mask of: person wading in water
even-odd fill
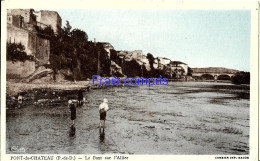
[[[74,136],[75,134],[75,129],[76,131],[74,124],[75,124],[76,114],[76,107],[72,101],[70,100],[69,99],[68,104],[70,109],[71,115],[72,124],[70,128],[70,136]]]
[[[107,102],[108,104],[108,100],[105,98],[104,97],[103,103],[101,103],[99,107],[100,118],[99,129],[101,134],[101,130],[103,127],[103,132],[104,134],[105,123],[106,117],[106,113],[109,109]]]
[[[82,106],[83,102],[83,92],[84,91],[80,90],[78,92],[78,106]]]

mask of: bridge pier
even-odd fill
[[[214,81],[216,82],[218,79],[218,75],[214,75]]]

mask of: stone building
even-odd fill
[[[117,55],[121,58],[122,58],[126,61],[136,60],[138,61],[142,61],[142,57],[143,55],[142,50],[136,50],[132,51],[117,51]]]
[[[128,53],[127,51],[117,51],[117,56],[121,59],[125,59],[125,58]]]
[[[122,74],[123,76],[122,69],[118,64],[117,64],[113,61],[111,61],[110,73],[111,75]]]
[[[114,48],[110,43],[106,42],[99,42],[101,43],[108,54],[108,58],[110,59],[111,55],[111,50],[114,50]]]
[[[159,57],[158,57],[154,59],[154,64],[153,65],[155,69],[162,69],[168,64],[170,64],[171,60],[167,58]]]
[[[143,56],[142,50],[133,50],[135,51],[130,51],[129,54],[130,56],[131,54],[131,58],[137,60],[141,61],[142,60],[142,56]]]
[[[34,72],[37,67],[47,64],[49,64],[50,48],[50,36],[41,34],[37,31],[36,26],[40,27],[41,29],[48,26],[48,24],[44,24],[40,26],[34,13],[35,11],[32,9],[8,9],[7,12],[7,42],[12,43],[20,43],[25,46],[25,51],[27,55],[31,55],[34,57],[34,61],[27,61],[23,63],[21,62],[16,62],[16,64],[7,61],[7,74],[14,75],[18,77],[26,77]],[[22,70],[17,70],[18,67]]]
[[[57,12],[55,11],[50,11],[42,10],[40,11],[34,11],[33,14],[35,15],[37,23],[37,26],[41,26],[39,27],[44,28],[48,26],[52,26],[50,27],[55,31],[53,32],[57,34],[61,28],[62,19],[61,18]]]
[[[142,50],[136,50],[132,51],[117,51],[117,56],[121,59],[125,61],[137,60],[135,61],[140,65],[144,65],[149,72],[151,70],[150,66],[149,61],[145,55],[143,55]]]
[[[25,24],[34,24],[36,22],[36,18],[33,13],[35,11],[32,9],[8,9],[7,12],[8,17],[11,16],[19,16],[23,17],[23,20]]]
[[[142,58],[143,65],[146,67],[147,71],[150,71],[151,69],[149,59],[148,61],[147,56],[143,55]]]
[[[178,61],[172,61],[170,62],[171,68],[172,72],[173,71],[177,69],[178,70],[182,70],[182,68],[184,72],[181,74],[186,75],[188,74],[188,65],[185,63]]]

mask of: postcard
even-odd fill
[[[2,30],[1,81],[1,160],[54,160],[78,161],[91,160],[196,160],[258,160],[258,121],[258,14],[259,2],[218,2],[164,1],[79,1],[2,1]]]

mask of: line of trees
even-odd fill
[[[55,74],[60,70],[67,69],[71,71],[72,75],[67,75],[66,79],[73,80],[84,80],[90,78],[94,75],[98,74],[98,58],[100,62],[100,67],[99,74],[103,76],[108,76],[110,71],[110,63],[107,51],[104,49],[103,44],[90,41],[88,41],[88,36],[86,32],[82,30],[78,29],[72,29],[72,27],[69,23],[69,21],[66,21],[66,25],[55,35],[52,29],[48,27],[41,31],[41,34],[50,36],[50,68],[52,68]],[[99,58],[97,57],[99,52]]]

